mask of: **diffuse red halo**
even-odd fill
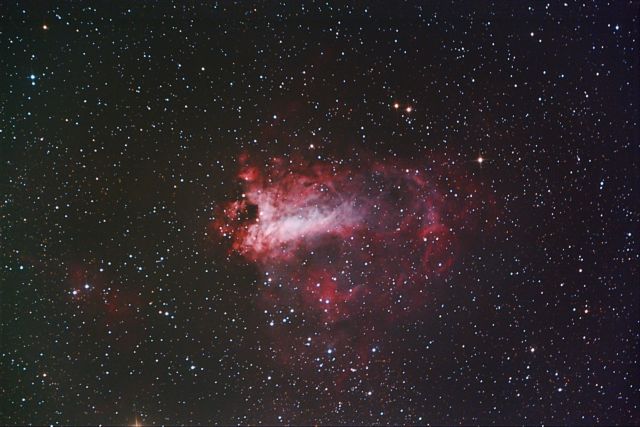
[[[357,168],[318,161],[307,163],[276,158],[263,168],[243,154],[238,176],[245,191],[240,199],[226,203],[217,210],[214,228],[231,242],[230,250],[256,264],[265,276],[265,289],[269,288],[283,299],[304,304],[305,311],[314,310],[328,323],[346,320],[356,314],[360,317],[369,315],[398,317],[408,315],[424,304],[431,282],[452,267],[457,255],[458,229],[468,229],[469,213],[476,210],[477,198],[449,191],[436,183],[432,177],[440,174],[424,167],[407,167],[399,162],[362,161]]]

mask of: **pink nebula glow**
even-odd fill
[[[459,233],[473,229],[478,198],[473,189],[461,189],[452,180],[444,179],[446,186],[429,178],[438,175],[430,168],[411,167],[395,162],[363,161],[355,167],[341,164],[295,162],[277,158],[260,168],[243,156],[238,176],[244,188],[243,196],[222,206],[216,213],[215,230],[230,241],[230,250],[258,266],[265,278],[263,296],[284,305],[300,305],[308,312],[314,312],[325,322],[333,323],[354,317],[373,316],[396,319],[410,314],[424,305],[432,283],[452,267],[458,254]]]

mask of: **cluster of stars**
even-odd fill
[[[217,425],[638,424],[640,400],[638,266],[640,262],[638,190],[638,12],[634,2],[505,2],[498,4],[462,2],[447,8],[429,2],[356,4],[348,2],[289,3],[171,2],[157,3],[8,2],[0,18],[3,38],[2,197],[0,331],[3,396],[0,424]]]

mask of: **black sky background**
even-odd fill
[[[372,424],[635,424],[639,423],[638,313],[638,2],[585,3],[541,2],[456,3],[386,2],[325,3],[129,2],[3,3],[1,7],[0,189],[1,282],[0,286],[1,424],[161,424]],[[407,323],[388,325],[380,336],[381,354],[368,371],[337,385],[336,370],[299,369],[280,365],[268,317],[256,302],[262,281],[255,266],[228,255],[209,230],[215,207],[243,192],[235,177],[240,154],[247,152],[261,158],[275,156],[358,165],[360,158],[446,163],[461,182],[471,181],[496,200],[495,226],[466,239],[448,278],[434,292],[436,303]],[[411,114],[393,110],[394,101],[413,108]]]

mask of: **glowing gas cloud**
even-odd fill
[[[295,161],[275,158],[260,167],[243,155],[238,176],[245,192],[239,198],[219,207],[213,227],[217,233],[229,241],[231,251],[256,264],[264,276],[263,296],[282,305],[303,307],[305,313],[313,312],[326,324],[370,316],[395,319],[408,315],[424,306],[432,284],[451,268],[458,254],[459,235],[473,230],[478,221],[479,199],[473,187],[458,185],[459,180],[443,175],[433,167],[399,162],[361,161],[356,166],[339,163]]]

